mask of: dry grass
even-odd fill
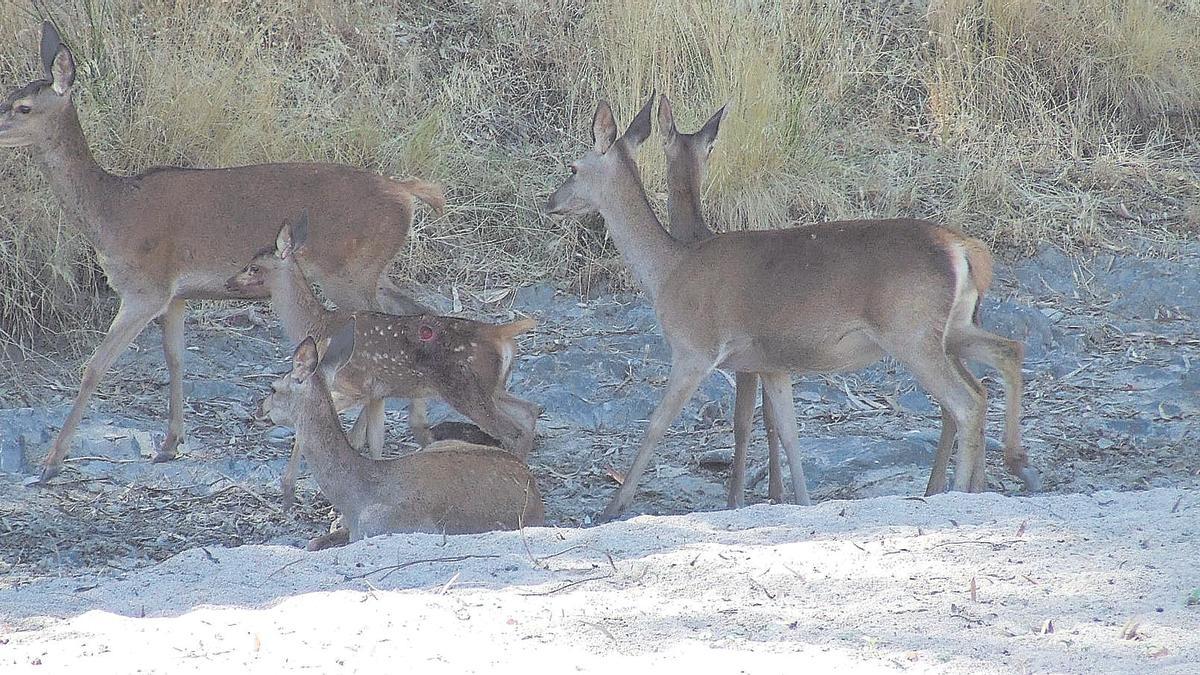
[[[1131,233],[1195,236],[1200,212],[1200,41],[1200,6],[1197,2],[981,0],[883,3],[870,0],[650,0],[414,3],[358,0],[224,1],[15,0],[0,6],[0,83],[22,84],[35,74],[36,26],[48,14],[61,25],[81,64],[78,104],[96,155],[111,171],[134,172],[155,164],[217,166],[276,160],[330,160],[441,180],[451,188],[447,218],[419,221],[398,273],[419,280],[511,285],[534,278],[620,275],[621,263],[596,226],[552,223],[537,208],[562,176],[562,161],[580,153],[596,97],[608,97],[626,122],[653,88],[673,95],[682,128],[694,127],[723,102],[732,103],[706,189],[709,214],[721,229],[779,227],[801,219],[911,215],[946,221],[1003,246],[1120,244]],[[0,341],[23,341],[92,321],[99,276],[85,244],[62,216],[40,175],[20,153],[7,151],[0,177]],[[662,152],[649,142],[641,157],[651,193],[662,191]]]

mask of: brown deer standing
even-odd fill
[[[293,427],[321,491],[341,515],[345,531],[312,540],[309,548],[318,548],[338,539],[356,540],[385,533],[410,532],[460,534],[543,525],[543,504],[535,482],[524,462],[503,450],[456,441],[440,441],[419,452],[394,459],[378,460],[362,457],[347,441],[326,383],[339,377],[338,373],[353,357],[356,336],[352,325],[348,325],[332,338],[320,362],[314,338],[306,337],[294,351],[292,371],[273,384],[273,391],[264,403],[264,409],[275,423]]]
[[[87,364],[78,395],[42,466],[43,482],[57,474],[92,393],[113,362],[152,319],[160,318],[169,380],[168,430],[154,461],[173,459],[183,436],[183,390],[184,314],[186,299],[233,299],[223,283],[254,253],[270,245],[276,235],[275,214],[309,210],[325,224],[313,248],[321,253],[305,263],[333,301],[342,307],[421,311],[422,307],[401,295],[386,276],[387,267],[405,240],[412,220],[414,196],[440,211],[444,203],[441,186],[418,180],[395,181],[357,168],[337,164],[283,163],[220,169],[157,168],[135,176],[116,176],[99,167],[90,151],[71,97],[76,74],[74,58],[54,27],[47,21],[42,29],[41,56],[45,76],[11,92],[0,106],[0,146],[30,148],[69,217],[76,219],[93,247],[110,285],[120,296],[120,307],[108,331]]]
[[[329,381],[331,393],[339,411],[362,404],[364,409],[350,432],[350,444],[360,449],[365,443],[376,460],[382,456],[385,429],[384,398],[410,398],[410,427],[422,447],[432,442],[426,417],[425,396],[440,396],[523,459],[533,448],[538,407],[505,391],[515,356],[515,337],[536,325],[532,318],[499,325],[426,314],[401,316],[365,311],[328,310],[316,296],[297,259],[308,246],[309,224],[306,211],[296,223],[281,227],[274,247],[260,252],[225,284],[232,293],[256,293],[266,289],[274,312],[280,319],[285,332],[296,343],[309,335],[320,341],[328,340],[348,321],[356,326],[358,346],[350,363],[339,369],[337,377]],[[284,507],[292,505],[299,447],[296,443],[282,480]]]
[[[666,161],[668,223],[671,236],[682,243],[691,244],[711,238],[713,234],[703,216],[701,193],[708,160],[715,145],[726,107],[722,107],[695,133],[682,133],[677,130],[669,98],[664,93],[659,100],[659,125]],[[758,373],[737,372],[735,378],[734,426],[735,450],[727,499],[728,508],[744,507],[745,465],[759,379]],[[765,384],[763,390],[763,421],[768,444],[768,499],[780,504],[783,500],[780,458],[780,442],[771,416]]]
[[[800,504],[809,502],[799,454],[789,372],[834,372],[860,369],[889,354],[906,366],[945,409],[943,436],[959,441],[954,489],[976,492],[985,489],[984,438],[986,392],[960,359],[980,360],[1002,371],[1006,391],[1005,464],[1032,489],[1038,480],[1020,443],[1019,422],[1021,344],[984,331],[973,322],[984,270],[971,262],[980,258],[969,240],[929,222],[914,220],[844,221],[780,230],[727,233],[688,247],[673,240],[661,226],[647,200],[633,153],[650,134],[651,98],[620,138],[609,104],[601,101],[593,118],[593,148],[571,165],[572,175],[548,198],[547,213],[566,215],[600,214],[633,275],[649,298],[673,354],[667,391],[651,417],[648,429],[622,485],[601,516],[612,519],[628,508],[656,445],[700,383],[718,365],[740,372],[760,372],[790,467],[793,488]]]
[[[696,133],[680,133],[676,128],[671,102],[665,94],[659,97],[659,122],[667,161],[668,211],[670,230],[674,238],[686,243],[704,240],[714,235],[704,220],[700,195],[707,164],[713,148],[727,107],[721,107]],[[738,372],[735,382],[735,410],[734,421],[735,453],[727,503],[730,509],[744,505],[745,464],[754,406],[754,393],[758,383],[758,374]],[[766,403],[767,390],[763,386],[763,418],[769,449],[768,473],[769,479],[768,498],[777,503],[782,501],[779,439],[770,415],[770,405]],[[973,251],[973,264],[978,270],[974,276],[980,301],[990,286],[992,263],[990,253],[982,242],[964,236],[963,240]],[[953,437],[944,435],[940,440],[926,494],[931,495],[944,490]],[[972,319],[978,324],[980,315],[976,312]]]

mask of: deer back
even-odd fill
[[[372,463],[377,474],[368,479],[368,483],[378,487],[380,504],[394,505],[385,523],[362,523],[366,530],[386,525],[387,531],[421,531],[457,534],[542,525],[544,521],[544,507],[535,480],[524,462],[498,448],[475,445],[459,441],[439,441],[418,452],[396,459]]]

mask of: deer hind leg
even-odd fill
[[[958,440],[954,489],[959,491],[980,492],[987,486],[983,468],[984,438],[984,424],[986,409],[986,391],[957,358],[947,355],[939,341],[924,339],[919,346],[887,350],[911,371],[924,389],[947,411],[954,424],[954,436]],[[950,425],[943,425],[943,440]],[[939,449],[944,445],[939,441]]]
[[[703,378],[716,366],[716,362],[706,357],[684,357],[676,356],[673,361],[666,392],[651,416],[647,431],[618,491],[599,517],[600,522],[614,519],[627,509],[631,504],[641,477],[647,466],[655,448],[661,440],[669,426],[677,419],[683,407],[698,388]]]
[[[44,483],[60,472],[63,460],[69,449],[71,439],[81,420],[89,400],[104,375],[116,359],[148,324],[165,309],[170,302],[169,298],[122,298],[121,305],[107,333],[87,363],[75,401],[48,454],[43,462],[40,480]]]
[[[186,301],[179,298],[172,299],[162,317],[162,344],[168,372],[169,386],[168,429],[163,442],[153,460],[155,462],[169,461],[177,457],[179,445],[184,437],[183,402],[183,355],[185,350],[184,325]]]
[[[1023,346],[1020,342],[1000,337],[972,324],[955,326],[947,336],[947,350],[962,358],[983,363],[1000,371],[1005,395],[1004,462],[1010,473],[1022,480],[1027,491],[1036,491],[1040,489],[1040,478],[1037,471],[1030,464],[1028,454],[1021,444],[1020,430],[1021,399],[1023,391],[1023,382],[1021,370],[1023,359]]]
[[[764,384],[763,389],[763,417],[764,429],[768,444],[768,498],[772,503],[779,504],[784,503],[781,460],[781,447],[779,435],[770,406],[767,402],[767,391]]]
[[[953,449],[957,431],[957,426],[953,417],[947,408],[941,407],[941,414],[942,427],[933,466],[925,494],[927,496],[941,493],[946,491],[948,466]]]
[[[727,499],[727,509],[740,508],[744,506],[745,475],[749,438],[752,427],[759,378],[756,372],[737,372],[735,378],[735,400],[733,425],[735,449],[732,464]]]
[[[792,387],[789,373],[760,373],[767,396],[764,406],[770,408],[771,421],[787,456],[796,504],[808,506],[810,502],[806,482],[799,450],[798,435]]]

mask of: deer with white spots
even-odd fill
[[[364,410],[350,431],[350,442],[357,448],[367,445],[373,458],[381,458],[385,431],[384,398],[409,398],[410,426],[419,444],[426,445],[432,441],[425,415],[425,398],[437,397],[444,400],[519,457],[525,458],[533,447],[538,406],[513,395],[505,389],[515,359],[515,337],[535,327],[532,318],[498,325],[471,320],[427,314],[395,315],[366,311],[329,310],[315,295],[298,259],[309,245],[309,218],[305,212],[295,223],[282,225],[274,247],[264,249],[225,283],[231,292],[268,293],[272,309],[280,319],[285,332],[294,344],[311,335],[321,344],[347,324],[353,325],[355,346],[352,357],[328,383],[338,411],[362,405]],[[298,455],[302,450],[297,443],[282,482],[285,507],[292,504]]]
[[[262,408],[275,423],[293,427],[320,489],[342,518],[342,527],[309,543],[310,550],[387,533],[406,532],[461,534],[543,525],[544,507],[536,484],[525,462],[500,449],[456,441],[439,441],[422,451],[392,459],[380,460],[363,457],[350,445],[342,429],[328,383],[341,379],[340,371],[350,366],[359,348],[353,319],[328,341],[324,354],[319,355],[315,339],[307,336],[294,351],[291,372],[276,381]]]
[[[424,309],[400,293],[387,276],[387,269],[406,239],[412,222],[414,197],[441,211],[445,201],[440,185],[420,180],[394,180],[355,167],[325,163],[278,163],[215,169],[155,168],[133,176],[113,175],[100,166],[91,152],[72,99],[76,75],[75,59],[51,22],[43,23],[40,52],[43,76],[11,92],[0,104],[0,147],[28,147],[64,208],[65,215],[77,223],[91,245],[112,289],[120,296],[120,306],[105,337],[87,363],[75,401],[42,465],[43,482],[58,474],[90,398],[110,366],[152,320],[159,319],[169,379],[168,427],[154,461],[174,459],[184,436],[183,411],[184,317],[187,299],[245,299],[229,292],[223,283],[243,262],[275,238],[275,214],[310,210],[324,224],[308,269],[337,306],[407,312]]]

